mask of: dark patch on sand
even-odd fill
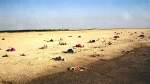
[[[75,72],[64,72],[58,73],[51,75],[41,77],[31,80],[29,84],[150,84],[150,47],[146,47],[142,48],[136,49],[129,53],[117,58],[110,60],[102,61],[100,60],[94,63],[87,66],[88,70],[87,71],[74,73]],[[133,52],[135,53],[132,53]]]

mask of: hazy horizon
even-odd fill
[[[11,30],[32,29],[42,29],[59,28],[57,29],[64,28],[75,28],[73,29],[80,28],[150,28],[150,0],[0,0],[0,30]]]

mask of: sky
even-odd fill
[[[20,29],[36,29],[57,28],[130,28],[132,27],[137,28],[135,27],[142,28],[150,28],[150,0],[0,0],[0,30],[13,30]]]

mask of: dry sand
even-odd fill
[[[127,55],[123,55],[127,52],[134,50],[136,48],[140,48],[144,46],[150,47],[150,29],[113,29],[111,30],[91,30],[69,31],[56,31],[42,32],[38,32],[6,33],[0,33],[0,84],[26,84],[30,81],[31,84],[42,84],[42,81],[44,81],[43,84],[49,84],[52,82],[52,84],[59,84],[62,82],[55,82],[58,81],[63,80],[63,76],[56,78],[55,74],[60,73],[66,74],[66,72],[71,73],[67,71],[67,67],[79,65],[88,67],[88,65],[92,65],[91,64],[96,66],[95,62],[99,62],[101,60],[110,60],[119,58]],[[77,44],[81,44],[85,46],[82,48],[75,48],[75,53],[71,54],[67,53],[63,53],[63,51],[65,51],[70,48],[72,48]],[[58,61],[50,60],[52,57],[62,56],[65,60],[66,61]],[[91,80],[87,79],[89,81],[91,81],[95,79],[99,79],[99,80],[95,80],[93,84],[102,84],[98,81],[102,81],[94,75]],[[63,81],[63,84],[92,84],[91,82],[79,83],[80,82],[74,83],[69,83],[70,81],[67,82],[67,78],[66,83]],[[47,76],[49,76],[52,80],[51,76],[54,76],[54,79],[59,79],[55,81],[46,81],[45,82]],[[16,49],[16,51],[12,52],[8,52],[5,50],[12,47]],[[116,36],[116,33],[119,33],[118,36],[121,37],[116,40],[114,40],[113,36]],[[43,45],[47,45],[47,49],[38,49],[43,46]],[[68,44],[66,45],[59,45],[59,42],[65,42]],[[89,40],[96,40],[96,42],[92,43],[88,43]],[[51,39],[55,40],[52,42],[45,42]],[[144,35],[145,37],[144,38],[138,37],[140,35]],[[103,68],[102,73],[106,73],[104,69],[106,68],[100,67]],[[1,57],[6,54],[8,55],[8,57]],[[23,52],[26,56],[20,56]],[[113,43],[110,45],[108,45],[108,41],[109,42]],[[100,74],[93,70],[97,75]],[[94,55],[99,55],[95,57],[91,57]],[[75,76],[70,74],[66,76]],[[3,41],[2,38],[6,38]],[[84,76],[88,76],[89,75],[84,75]],[[108,84],[106,83],[101,83],[104,84]],[[80,38],[77,36],[81,36]],[[98,69],[98,71],[102,71],[100,70]],[[110,62],[108,65],[111,64]],[[84,72],[87,74],[86,71]],[[81,75],[79,78],[82,77]],[[40,78],[43,77],[44,79]],[[62,40],[59,39],[62,38]],[[72,80],[71,77],[70,80]],[[116,67],[111,67],[114,68]],[[138,83],[141,84],[143,83]]]

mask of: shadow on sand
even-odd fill
[[[88,70],[84,72],[80,72],[76,73],[72,72],[63,72],[38,78],[34,79],[27,84],[150,84],[150,47],[146,47],[142,48],[136,49],[120,57],[110,60],[100,60],[92,64],[88,65]]]

